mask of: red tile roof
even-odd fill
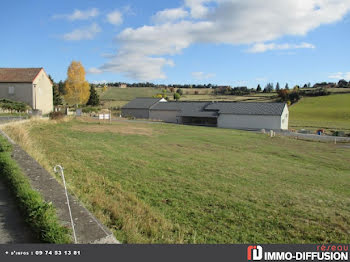
[[[43,68],[0,68],[0,82],[5,83],[32,83],[35,79],[36,77]]]

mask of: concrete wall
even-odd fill
[[[122,116],[125,117],[131,117],[143,119],[148,119],[149,117],[149,109],[122,109]]]
[[[218,121],[218,127],[222,128],[243,129],[268,129],[281,130],[281,116],[275,116],[253,115],[240,115],[224,114],[220,114]]]
[[[52,85],[48,77],[44,71],[42,70],[36,78],[33,84],[36,85],[33,89],[33,97],[34,99],[33,104],[34,102],[33,108],[36,109],[41,110],[44,115],[53,111],[53,94]]]
[[[0,99],[9,99],[15,101],[23,102],[27,104],[32,107],[33,107],[33,101],[32,84],[30,83],[0,83]],[[13,94],[9,94],[9,87],[13,87],[14,92]]]
[[[150,110],[150,113],[149,118],[155,120],[160,120],[165,122],[174,123],[178,123],[177,114],[179,113],[178,111],[174,111],[156,110]]]

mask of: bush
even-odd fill
[[[330,92],[326,89],[328,88],[322,87],[320,88],[316,88],[312,90],[305,90],[301,91],[301,94],[304,96],[325,96],[330,94]]]
[[[53,120],[59,120],[64,118],[65,116],[65,114],[59,111],[57,112],[52,112],[49,114],[49,118]]]
[[[0,137],[0,175],[8,185],[14,194],[26,221],[39,240],[47,243],[66,244],[71,242],[70,230],[59,223],[54,207],[49,203],[45,202],[39,193],[32,189],[27,177],[22,172],[15,161],[11,158],[12,146],[2,137]]]
[[[180,95],[181,97],[183,95],[183,91],[180,87],[179,89],[177,89],[176,93]]]
[[[6,110],[18,112],[25,112],[28,108],[28,107],[25,103],[19,102],[14,101],[6,99],[1,99],[0,102],[0,108],[3,108],[1,109]]]
[[[178,93],[174,93],[174,97],[173,95],[174,100],[178,101],[179,99],[180,101],[181,95]]]
[[[98,107],[84,107],[83,109],[82,107],[82,112],[85,113],[96,113],[100,111],[100,108]]]

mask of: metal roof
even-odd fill
[[[207,106],[206,106],[205,110],[212,110],[217,111],[221,114],[225,114],[246,115],[282,115],[282,113],[286,104],[284,103],[269,103],[249,102],[214,102]]]
[[[137,98],[131,101],[127,104],[122,107],[122,109],[150,109],[152,105],[153,105],[161,100],[160,98]]]
[[[284,103],[270,103],[248,102],[197,102],[193,101],[169,102],[158,102],[162,99],[154,98],[136,98],[123,107],[123,109],[147,109],[157,111],[179,111],[178,116],[208,117],[216,117],[220,114],[250,115],[281,115],[283,111],[286,104]]]
[[[5,83],[32,83],[43,68],[0,68],[0,82]]]
[[[162,102],[160,103],[156,103],[153,107],[152,105],[151,110],[162,111],[180,111],[180,108],[181,102]]]
[[[195,117],[212,118],[216,118],[218,117],[218,113],[217,112],[209,111],[203,111],[201,112],[193,112],[187,113],[189,112],[185,113],[187,112],[183,113],[181,113],[177,116],[188,117]]]

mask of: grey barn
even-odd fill
[[[168,102],[164,99],[142,98],[137,98],[122,108],[122,116],[164,121],[164,122],[173,123],[193,125],[211,126],[213,127],[252,130],[266,129],[271,130],[287,130],[289,115],[288,106],[284,103],[265,103],[243,102]]]

